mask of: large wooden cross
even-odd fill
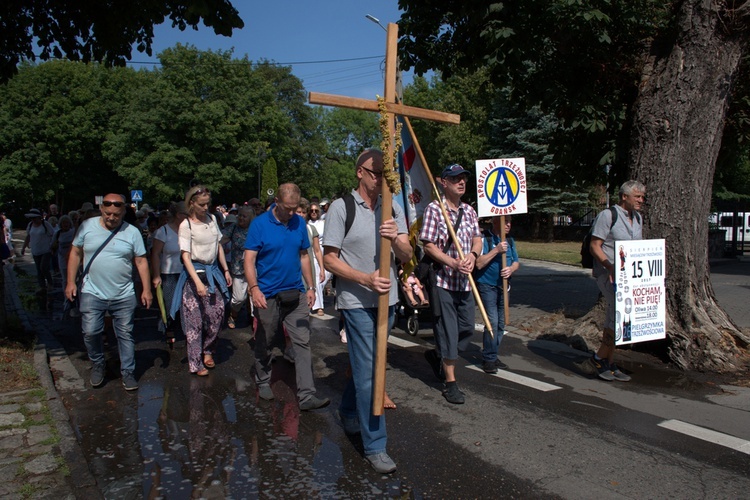
[[[385,107],[389,115],[389,157],[393,161],[397,156],[394,150],[395,122],[395,115],[424,119],[446,123],[457,124],[461,121],[459,115],[408,106],[396,102],[397,50],[398,26],[394,23],[389,23],[387,31],[386,58],[386,68],[384,90]],[[385,371],[388,330],[388,293],[379,295],[377,329],[376,369],[373,387],[373,415],[382,415],[385,387]],[[380,111],[378,101],[311,92],[308,99],[311,104],[316,104],[377,112]],[[390,274],[391,241],[381,237],[379,268],[379,276],[388,278]],[[381,219],[385,221],[392,217],[392,192],[384,181],[382,187]],[[384,169],[395,169],[395,165],[384,165]],[[391,286],[399,286],[395,283]]]

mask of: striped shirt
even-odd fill
[[[423,222],[419,238],[422,242],[435,244],[441,252],[450,237],[447,226],[444,220],[438,202],[434,201],[426,207],[423,217]],[[473,238],[481,238],[481,233],[476,212],[470,205],[462,202],[460,206],[463,210],[463,215],[460,223],[460,227],[455,231],[464,256],[471,252]],[[468,276],[447,266],[441,266],[437,273],[437,286],[452,291],[470,291],[470,286]],[[452,209],[443,201],[452,224],[454,226],[458,216],[458,210]],[[458,252],[455,245],[451,245],[446,254],[453,258],[458,258]]]

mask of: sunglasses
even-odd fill
[[[313,213],[319,213],[319,210],[315,209],[311,209],[310,212]]]
[[[382,178],[383,174],[383,172],[382,171],[378,172],[370,169],[363,166],[359,166],[363,169],[370,173],[375,179],[380,178]]]
[[[191,195],[191,199],[195,197],[196,196],[206,194],[210,194],[210,190],[205,188],[201,188]]]
[[[110,207],[115,206],[113,207],[119,208],[123,207],[126,203],[122,201],[115,201],[105,200],[101,202],[104,207]]]

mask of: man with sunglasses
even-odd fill
[[[383,174],[383,155],[380,150],[371,149],[363,152],[357,159],[355,171],[360,184],[351,193],[354,216],[351,226],[347,232],[347,203],[345,197],[333,202],[327,216],[324,244],[324,265],[337,279],[337,306],[344,318],[352,377],[347,382],[339,409],[339,415],[347,434],[361,434],[365,456],[373,469],[380,473],[393,473],[397,467],[386,451],[386,434],[385,415],[375,416],[371,414],[373,394],[373,380],[377,332],[378,301],[380,294],[388,294],[388,314],[389,330],[393,323],[396,303],[398,299],[395,257],[404,263],[411,259],[413,251],[408,238],[408,231],[403,212],[398,204],[393,203],[393,217],[381,224],[381,197]],[[389,278],[380,277],[378,268],[381,236],[392,241]]]
[[[458,250],[452,240],[438,202],[434,201],[427,206],[424,213],[420,239],[423,243],[425,253],[437,264],[435,295],[430,301],[439,300],[441,313],[434,325],[435,332],[436,350],[426,351],[425,356],[435,372],[444,376],[445,384],[444,396],[449,403],[463,404],[466,398],[457,386],[455,374],[455,363],[458,357],[458,345],[460,340],[467,340],[473,334],[475,322],[475,302],[470,288],[469,277],[482,250],[482,240],[477,214],[471,206],[460,201],[468,185],[469,173],[458,163],[444,168],[439,180],[443,188],[443,203],[455,232],[463,255],[461,260]]]
[[[109,312],[112,317],[118,347],[123,387],[130,392],[139,388],[134,376],[135,362],[135,345],[132,333],[134,322],[134,313],[137,303],[132,277],[133,263],[137,269],[142,283],[151,283],[145,247],[140,232],[136,227],[122,221],[125,211],[125,196],[111,193],[104,196],[101,207],[101,216],[88,219],[82,222],[73,242],[68,261],[68,278],[65,293],[67,299],[72,301],[78,295],[85,344],[92,367],[90,382],[93,387],[100,387],[105,381],[105,358],[102,337],[105,313]],[[152,300],[151,287],[144,286],[140,296],[140,303],[146,308],[150,307]],[[86,272],[79,291],[76,281],[76,275],[82,261]]]

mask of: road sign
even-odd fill
[[[131,201],[136,202],[138,202],[143,201],[142,192],[141,190],[131,190]]]

